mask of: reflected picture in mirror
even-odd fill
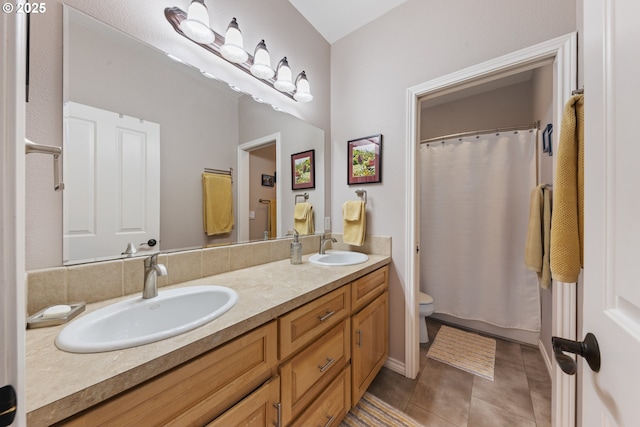
[[[288,114],[276,110],[269,105],[257,102],[248,94],[231,90],[228,84],[213,78],[212,70],[200,70],[172,59],[165,53],[68,6],[64,5],[64,169],[66,188],[63,194],[63,265],[128,256],[144,256],[154,252],[191,249],[249,240],[250,221],[264,226],[267,222],[267,211],[251,193],[262,184],[258,179],[250,182],[248,166],[238,158],[252,153],[251,142],[273,136],[276,156],[272,164],[284,166],[292,154],[308,148],[316,150],[316,176],[311,198],[318,220],[317,230],[321,231],[324,215],[324,131]],[[202,174],[208,168],[226,170],[233,169],[232,187],[235,224],[229,233],[209,236],[204,232]],[[293,226],[294,195],[289,176],[274,168],[279,178],[275,184],[277,210],[277,237],[284,237]],[[137,250],[133,255],[122,254],[130,244]],[[273,166],[257,173],[274,175]],[[158,242],[152,247],[146,244],[151,238]]]

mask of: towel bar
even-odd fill
[[[62,153],[62,149],[61,147],[38,144],[33,142],[28,139],[25,139],[25,153],[27,154],[34,153],[49,154],[53,155],[54,191],[59,191],[64,189],[64,183],[60,180],[61,170],[60,172],[61,166],[60,157]]]

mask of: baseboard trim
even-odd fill
[[[548,372],[550,378],[552,378],[552,363],[549,355],[547,352],[546,348],[541,340],[539,340],[538,345],[540,351],[546,365]]]
[[[396,359],[391,358],[387,358],[387,360],[383,366],[395,372],[404,376],[408,376],[406,374],[406,365],[402,362]]]

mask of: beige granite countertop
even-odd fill
[[[288,259],[198,279],[161,289],[210,284],[230,287],[239,294],[238,303],[224,315],[205,325],[178,336],[142,346],[117,351],[88,354],[77,354],[60,351],[53,343],[62,326],[28,330],[26,336],[26,390],[27,420],[30,426],[44,426],[57,422],[149,379],[240,335],[390,262],[390,256],[370,254],[367,262],[352,266],[330,267],[317,266],[308,262],[308,255],[303,257],[303,265],[291,265]],[[133,297],[129,296],[87,305],[87,313],[114,302]]]

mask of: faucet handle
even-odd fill
[[[145,259],[145,267],[149,268],[155,265],[157,265],[157,258],[159,254],[159,252],[150,256]]]

